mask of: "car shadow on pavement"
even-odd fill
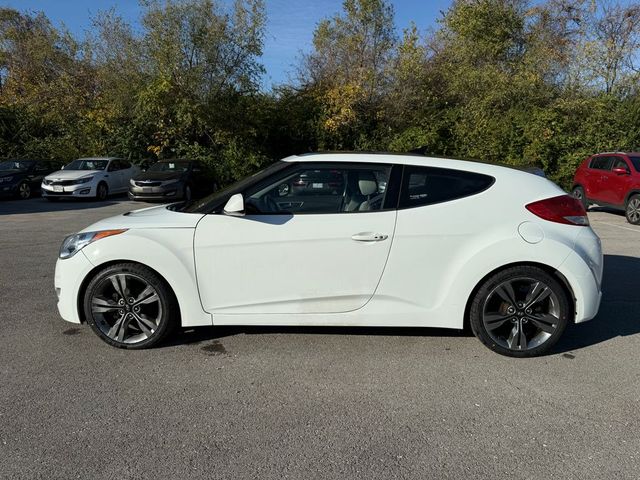
[[[632,294],[629,287],[635,279],[640,278],[640,258],[616,255],[605,255],[603,283],[603,296],[599,314],[593,320],[580,324],[569,326],[551,354],[555,354],[568,352],[605,342],[617,337],[634,335],[640,333],[640,298]],[[391,336],[456,337],[473,336],[468,330],[462,331],[450,329],[389,327],[318,327],[240,326],[234,327],[225,326],[221,327],[202,327],[181,329],[159,348],[190,344],[198,344],[240,334],[302,334]]]
[[[105,201],[98,201],[91,199],[72,199],[62,198],[55,202],[51,202],[42,197],[33,198],[26,200],[0,200],[0,216],[4,215],[19,214],[42,213],[62,211],[91,209],[114,205],[128,199],[127,196],[118,196],[110,197]]]
[[[583,348],[610,340],[617,337],[634,335],[640,333],[640,298],[634,292],[632,287],[640,276],[640,258],[620,255],[605,255],[603,281],[603,295],[599,313],[593,320],[580,324],[570,325],[554,349],[554,354]]]

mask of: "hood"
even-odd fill
[[[154,228],[194,228],[204,214],[198,214],[184,213],[168,210],[166,205],[161,205],[128,212],[124,214],[108,218],[97,222],[82,230],[83,232],[92,231],[127,228],[128,229]]]
[[[177,171],[171,172],[160,172],[148,171],[139,174],[134,177],[134,181],[142,181],[147,180],[156,181],[179,180],[186,172]]]
[[[83,177],[103,173],[105,172],[102,170],[59,170],[44,177],[48,180],[74,180]]]

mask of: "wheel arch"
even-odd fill
[[[640,189],[636,189],[633,189],[628,192],[625,197],[624,203],[625,209],[627,204],[627,203],[631,197],[631,196],[636,195],[640,195]]]
[[[182,317],[181,313],[182,309],[178,298],[170,282],[159,272],[155,269],[141,262],[124,259],[118,260],[110,260],[95,266],[87,273],[81,283],[76,300],[76,309],[81,323],[86,323],[83,304],[86,291],[88,285],[95,276],[101,271],[113,265],[125,263],[140,265],[151,270],[163,281],[176,302],[178,309],[177,325],[180,325]]]
[[[556,278],[569,298],[569,304],[571,308],[570,317],[570,323],[573,323],[575,317],[576,303],[576,298],[573,290],[567,278],[559,271],[555,268],[542,263],[530,261],[516,262],[503,265],[492,270],[480,279],[472,290],[466,302],[465,306],[463,324],[463,330],[470,331],[470,321],[469,317],[471,305],[476,294],[489,277],[503,270],[514,267],[524,266],[537,267]]]

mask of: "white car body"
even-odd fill
[[[180,213],[162,206],[143,209],[100,221],[84,231],[128,229],[125,233],[92,242],[70,258],[58,260],[55,276],[59,313],[68,322],[80,323],[84,320],[79,300],[88,279],[99,267],[121,261],[137,262],[150,267],[166,280],[178,300],[182,326],[221,325],[373,326],[462,328],[469,300],[478,284],[489,274],[508,265],[523,264],[539,265],[555,273],[572,292],[575,323],[592,319],[599,309],[603,259],[599,239],[590,227],[561,224],[543,220],[523,207],[527,204],[566,193],[551,181],[522,171],[490,164],[408,155],[365,154],[324,154],[288,157],[284,162],[351,162],[425,166],[478,173],[496,178],[491,187],[479,193],[450,201],[413,208],[331,214],[239,216],[222,213]],[[365,237],[382,241],[357,241]]]
[[[100,183],[106,183],[108,190],[108,194],[115,194],[127,192],[131,178],[140,172],[140,168],[118,158],[110,157],[90,157],[78,159],[89,161],[107,161],[107,166],[102,170],[73,170],[65,168],[49,175],[44,178],[41,187],[42,197],[79,198],[93,198],[97,196],[97,188]],[[127,168],[114,168],[116,163],[121,164]]]

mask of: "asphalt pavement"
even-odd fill
[[[181,331],[167,344],[147,351],[122,351],[104,344],[87,327],[65,323],[57,314],[53,284],[54,266],[62,237],[99,219],[144,206],[117,198],[103,203],[29,201],[0,201],[0,479],[142,479],[393,479],[636,479],[640,477],[640,296],[640,227],[630,226],[620,214],[595,210],[588,214],[606,252],[603,303],[596,320],[569,328],[553,354],[540,358],[520,360],[498,356],[468,334],[447,330],[370,328],[204,328]]]

